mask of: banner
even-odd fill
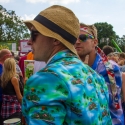
[[[0,42],[0,50],[3,49],[8,49],[14,51],[16,51],[16,43],[10,43]]]
[[[29,52],[31,50],[31,46],[29,45],[27,45],[28,40],[20,40],[20,52],[23,53]]]

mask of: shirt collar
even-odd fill
[[[95,70],[100,59],[100,55],[97,53],[96,52],[96,57],[92,66],[90,67]]]
[[[51,60],[59,53],[54,54],[49,60],[48,60],[46,64],[49,64],[47,63],[51,62]],[[67,52],[69,50],[67,49],[63,50],[59,52]]]

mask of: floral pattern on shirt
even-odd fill
[[[24,89],[24,95],[22,105],[22,111],[28,125],[111,125],[111,119],[109,111],[108,106],[109,95],[107,86],[105,83],[104,79],[88,66],[83,64],[82,61],[79,60],[77,56],[73,54],[69,51],[61,51],[63,52],[58,52],[50,61],[46,66],[46,67],[42,69],[38,72],[31,76],[27,82]]]
[[[111,87],[109,86],[111,86],[108,76],[105,65],[104,64],[102,60],[100,55],[97,52],[96,58],[92,66],[93,69],[101,75],[103,76],[105,80],[109,90],[109,108],[112,120],[113,125],[124,125],[124,118],[123,111],[121,103],[121,94],[122,80],[121,73],[119,68],[117,64],[113,61],[109,61],[110,64],[112,65],[115,78],[116,82],[117,92],[114,102],[113,100],[113,96],[111,92]]]

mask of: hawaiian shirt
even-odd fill
[[[119,67],[115,62],[111,61],[109,61],[112,65],[113,66],[113,70],[115,77],[117,89],[117,98],[115,98],[115,101],[113,101],[111,91],[110,85],[111,85],[109,80],[105,65],[104,64],[102,60],[100,55],[97,52],[95,60],[92,66],[92,70],[93,69],[103,76],[105,80],[109,90],[109,107],[112,120],[113,125],[124,125],[124,120],[123,111],[121,103],[121,94],[122,80],[121,73]]]
[[[46,67],[42,69],[29,78],[25,85],[24,91],[24,95],[22,103],[22,111],[23,115],[25,118],[28,125],[112,125],[112,123],[110,113],[108,107],[109,95],[107,86],[105,83],[104,79],[88,66],[84,64],[83,63],[78,57],[71,52],[69,51],[62,51],[58,53],[47,63]]]

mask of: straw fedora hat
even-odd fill
[[[65,7],[57,5],[54,5],[40,12],[34,19],[35,20],[25,21],[24,22],[29,29],[30,31],[32,26],[34,26],[42,35],[54,38],[60,41],[61,42],[70,50],[75,54],[77,55],[77,53],[74,47],[74,45],[79,35],[80,30],[79,32],[80,26],[79,21],[78,19],[73,12],[69,9]]]

